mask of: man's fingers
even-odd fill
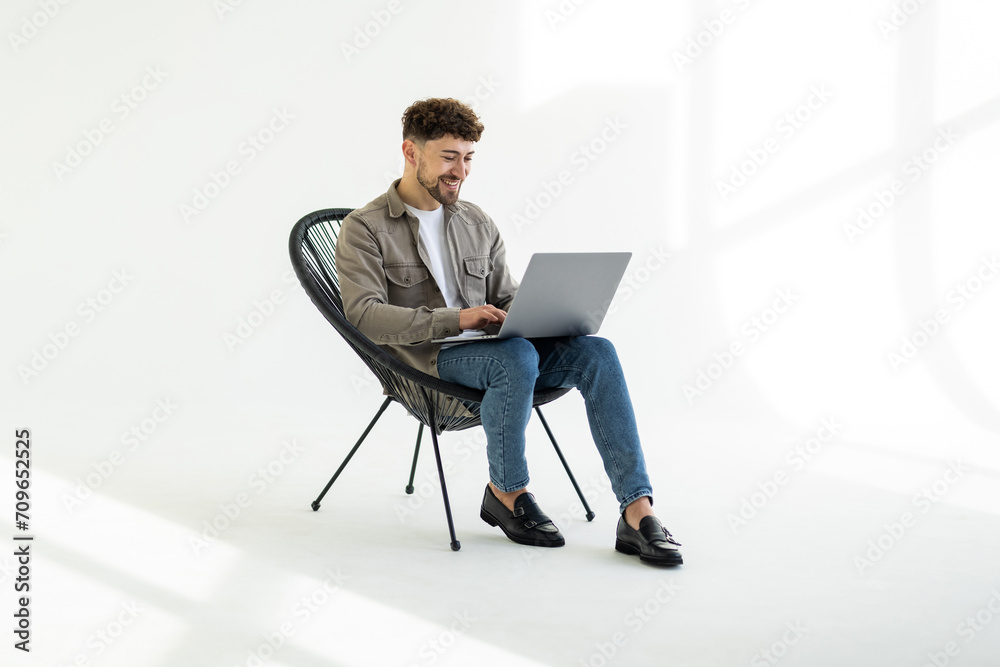
[[[477,328],[482,328],[493,323],[502,323],[506,316],[506,312],[496,307],[489,304],[485,304],[474,309],[478,317]]]

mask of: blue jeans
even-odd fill
[[[631,402],[619,360],[613,345],[606,339],[593,336],[564,338],[525,339],[521,338],[465,343],[441,349],[437,361],[438,374],[444,380],[482,390],[486,393],[481,408],[481,420],[486,433],[490,480],[500,491],[511,492],[526,487],[529,481],[525,451],[525,430],[531,414],[533,390],[576,386],[584,397],[590,429],[622,512],[627,505],[643,496],[652,496]]]

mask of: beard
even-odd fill
[[[442,191],[438,177],[433,177],[427,174],[422,163],[417,165],[417,178],[418,182],[435,200],[444,205],[450,205],[457,202],[460,189],[455,191]]]

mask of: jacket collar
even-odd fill
[[[405,215],[407,211],[406,206],[397,192],[396,187],[402,179],[396,179],[390,186],[386,194],[389,214],[390,218],[398,218]],[[456,212],[463,211],[467,208],[460,199],[455,204],[444,206],[449,217]]]

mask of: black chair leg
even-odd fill
[[[420,447],[423,429],[424,429],[424,425],[420,423],[417,436],[413,459],[408,483],[404,490],[408,494],[413,494],[414,490],[414,486],[413,486]]]
[[[547,434],[550,439],[557,454],[583,506],[586,511],[586,520],[591,521],[597,516],[591,509],[558,445],[551,430],[548,425],[539,407],[536,405],[535,410]]]
[[[433,402],[425,395],[429,411],[430,430],[432,441],[441,488],[445,510],[451,541],[450,546],[453,551],[458,551],[461,546],[456,536],[452,516],[443,467],[440,454],[437,436],[436,421],[435,411]]]
[[[320,503],[328,491],[344,469],[390,403],[392,399],[387,397],[359,439],[317,498],[311,504],[313,511],[317,511],[320,507]]]

